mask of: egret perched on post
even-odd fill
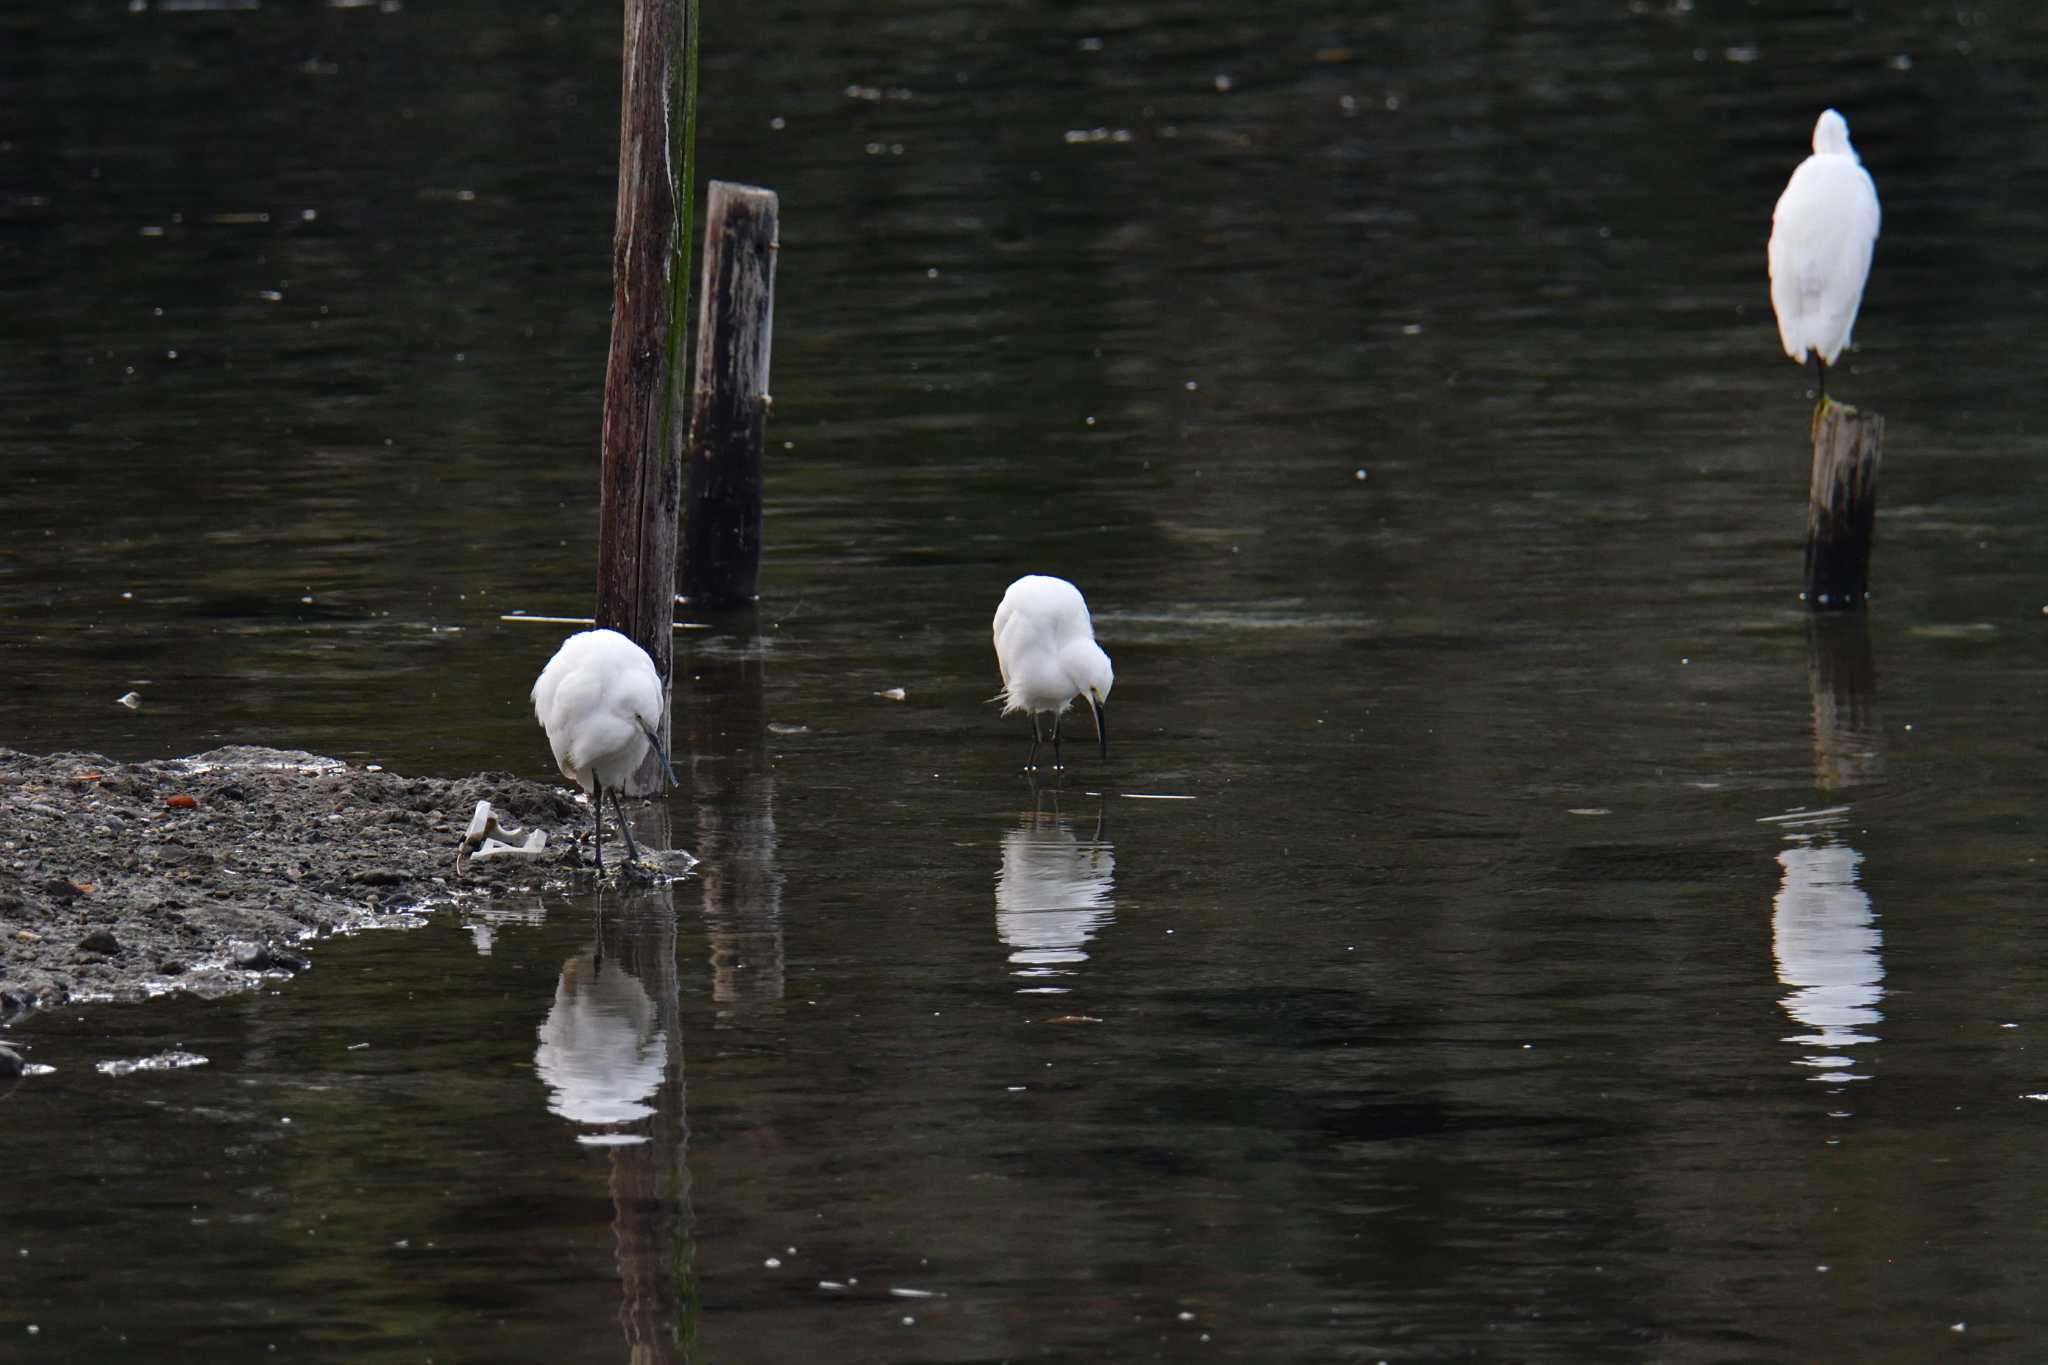
[[[602,876],[602,798],[609,791],[625,837],[630,863],[640,859],[620,800],[619,789],[638,770],[650,749],[659,759],[670,786],[677,782],[658,735],[664,710],[662,682],[649,655],[630,638],[612,629],[599,629],[569,635],[540,674],[531,692],[536,718],[543,727],[560,770],[590,797],[596,836],[597,873]]]
[[[1021,711],[1030,715],[1034,739],[1025,767],[1035,771],[1042,740],[1039,716],[1051,712],[1055,770],[1060,769],[1059,719],[1078,696],[1086,699],[1093,713],[1100,751],[1106,758],[1106,704],[1114,678],[1110,659],[1096,642],[1084,597],[1070,581],[1044,575],[1028,575],[1012,582],[994,615],[992,633],[1003,687],[1003,715]]]
[[[1880,210],[1873,183],[1850,143],[1846,121],[1830,108],[1819,115],[1812,138],[1813,153],[1796,168],[1775,207],[1767,253],[1772,302],[1786,354],[1803,365],[1809,352],[1814,356],[1820,398],[1826,400],[1825,372],[1850,341],[1880,226]]]

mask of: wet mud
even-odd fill
[[[404,776],[296,751],[233,746],[181,759],[122,764],[88,753],[36,756],[0,748],[0,1022],[66,1002],[141,998],[175,989],[220,995],[305,968],[322,936],[393,921],[430,905],[560,878],[579,858],[570,836],[590,818],[569,790],[498,773],[446,780]],[[550,846],[541,858],[486,859],[458,871],[455,856],[478,800],[489,800],[501,819],[550,831]]]

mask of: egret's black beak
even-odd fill
[[[1106,702],[1099,700],[1091,693],[1089,699],[1097,733],[1100,755],[1105,758],[1107,753],[1106,715]]]
[[[642,721],[642,728],[662,766],[670,788],[679,785],[656,730]]]

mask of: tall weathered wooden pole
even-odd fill
[[[772,191],[714,180],[709,187],[693,406],[689,446],[689,485],[682,564],[676,590],[695,608],[724,609],[753,603],[758,594],[762,523],[762,457],[768,408],[774,280],[778,242],[778,199]]]
[[[681,340],[687,316],[696,80],[696,0],[625,0],[620,151],[614,244],[614,304],[603,413],[596,623],[625,633],[648,651],[666,685],[672,675],[673,586],[681,490]],[[646,795],[659,789],[659,765],[651,756],[625,794]],[[664,714],[661,737],[668,743],[671,724]]]
[[[1883,417],[1823,398],[1815,417],[1813,461],[1810,480],[1806,552],[1805,599],[1811,610],[1824,612],[1860,610],[1865,605],[1884,426]]]

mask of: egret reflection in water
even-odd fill
[[[1114,846],[1100,837],[1100,825],[1084,840],[1063,816],[1036,812],[1002,839],[1003,860],[996,879],[996,924],[999,937],[1009,949],[1015,975],[1035,981],[1025,990],[1054,992],[1066,989],[1052,981],[1068,974],[1087,957],[1084,945],[1114,919]]]
[[[1869,1078],[1848,1070],[1855,1062],[1840,1050],[1878,1040],[1862,1031],[1878,1022],[1884,972],[1880,954],[1881,938],[1870,896],[1856,883],[1862,855],[1853,848],[1833,843],[1800,843],[1778,853],[1784,880],[1774,900],[1773,947],[1779,981],[1791,990],[1780,1002],[1788,1014],[1812,1032],[1789,1036],[1786,1041],[1823,1050],[1800,1061],[1816,1069],[1815,1080],[1838,1083]]]
[[[564,962],[552,1007],[540,1026],[535,1068],[548,1090],[549,1110],[577,1124],[602,1127],[636,1122],[653,1114],[652,1102],[663,1081],[669,1042],[656,1006],[640,982],[615,958],[606,958],[596,947]],[[599,1141],[623,1140],[616,1135]]]

